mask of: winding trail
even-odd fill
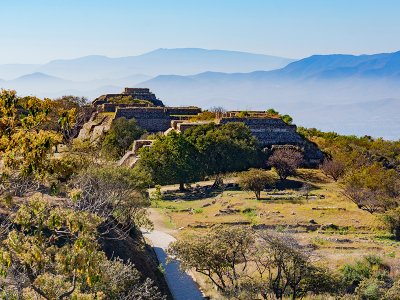
[[[169,288],[174,300],[190,300],[205,299],[197,284],[189,274],[180,270],[178,261],[172,261],[167,264],[166,262],[167,258],[166,250],[171,242],[176,240],[171,234],[174,230],[166,228],[162,220],[162,217],[159,212],[154,209],[149,209],[150,218],[154,224],[154,230],[150,232],[142,231],[145,238],[146,238],[150,241],[159,261],[162,265],[165,271],[164,274]]]

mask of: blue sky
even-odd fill
[[[58,58],[72,58],[86,55],[97,54],[114,57],[140,54],[158,48],[195,47],[213,49],[223,49],[244,51],[296,58],[300,58],[313,54],[340,53],[350,53],[359,54],[366,53],[389,52],[400,50],[400,1],[396,0],[107,0],[0,0],[0,63],[42,63]]]

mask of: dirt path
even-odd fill
[[[175,233],[176,230],[165,227],[164,217],[155,209],[149,208],[149,216],[154,224],[154,230],[150,232],[142,231],[145,238],[150,241],[160,263],[165,270],[164,275],[169,288],[172,295],[175,300],[191,300],[204,299],[203,295],[196,283],[190,275],[180,270],[178,261],[166,262],[167,258],[166,250],[171,242],[176,240],[171,234]]]
[[[148,208],[149,217],[153,223],[154,225],[154,230],[165,232],[175,237],[177,233],[177,229],[168,227],[165,222],[166,216],[165,216],[158,210],[154,208]]]

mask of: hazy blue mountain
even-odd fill
[[[359,56],[347,55],[316,55],[292,63],[281,70],[277,71],[275,75],[280,76],[287,75],[285,76],[300,78],[316,78],[321,79],[342,78],[354,76],[363,77],[375,77],[379,76],[394,77],[399,76],[400,72],[400,52],[393,53],[388,53],[372,55],[363,55]]]
[[[25,75],[12,80],[1,82],[1,88],[14,89],[20,94],[40,94],[44,91],[49,92],[55,92],[60,90],[71,84],[71,82],[57,77],[38,72],[26,75]]]
[[[292,114],[300,125],[313,126],[328,130],[335,130],[346,133],[368,134],[390,138],[400,138],[400,52],[358,56],[350,55],[315,55],[287,64],[290,60],[262,55],[230,51],[195,49],[159,49],[142,55],[122,58],[110,58],[102,56],[90,56],[72,60],[57,60],[39,67],[32,74],[0,82],[0,87],[16,89],[20,95],[33,94],[43,97],[56,97],[66,94],[75,94],[93,99],[102,94],[119,92],[126,86],[149,87],[166,105],[197,105],[205,108],[218,105],[231,109],[265,109],[273,107],[285,113]],[[0,65],[0,78],[9,79],[2,75]],[[271,70],[280,64],[281,68]]]
[[[146,74],[153,76],[164,74],[171,74],[186,75],[209,71],[232,72],[249,72],[257,70],[271,70],[281,68],[294,60],[285,58],[265,55],[234,51],[216,50],[210,50],[195,48],[183,48],[181,49],[158,49],[141,55],[116,58],[111,58],[104,56],[93,55],[75,59],[61,60],[55,60],[38,67],[36,71],[63,78],[74,80],[79,80],[112,79],[130,76],[133,74]],[[4,77],[1,72],[0,77]]]
[[[266,109],[272,107],[293,115],[298,123],[321,128],[325,130],[335,130],[346,133],[363,134],[369,134],[394,139],[400,138],[400,64],[400,52],[395,53],[357,56],[347,55],[323,55],[313,56],[294,62],[279,70],[227,74],[229,73],[206,72],[191,76],[161,75],[137,85],[149,87],[158,95],[162,95],[164,102],[169,105],[197,104],[206,107],[221,105],[229,109]]]
[[[14,78],[20,77],[20,76],[28,74],[33,73],[40,67],[40,65],[30,64],[5,64],[1,65],[0,63],[0,78],[4,79],[5,80],[10,80]]]

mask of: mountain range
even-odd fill
[[[228,109],[266,109],[272,107],[293,116],[296,124],[349,134],[380,136],[391,139],[400,139],[400,57],[400,52],[366,55],[315,55],[295,61],[290,59],[265,55],[231,51],[185,48],[187,49],[159,49],[142,55],[118,58],[110,58],[102,56],[90,56],[69,60],[56,60],[43,65],[0,65],[0,81],[0,87],[16,89],[21,94],[34,94],[40,96],[54,97],[66,94],[82,95],[91,99],[105,93],[116,93],[126,86],[149,87],[166,105],[196,105],[206,108],[213,106],[222,106]]]

